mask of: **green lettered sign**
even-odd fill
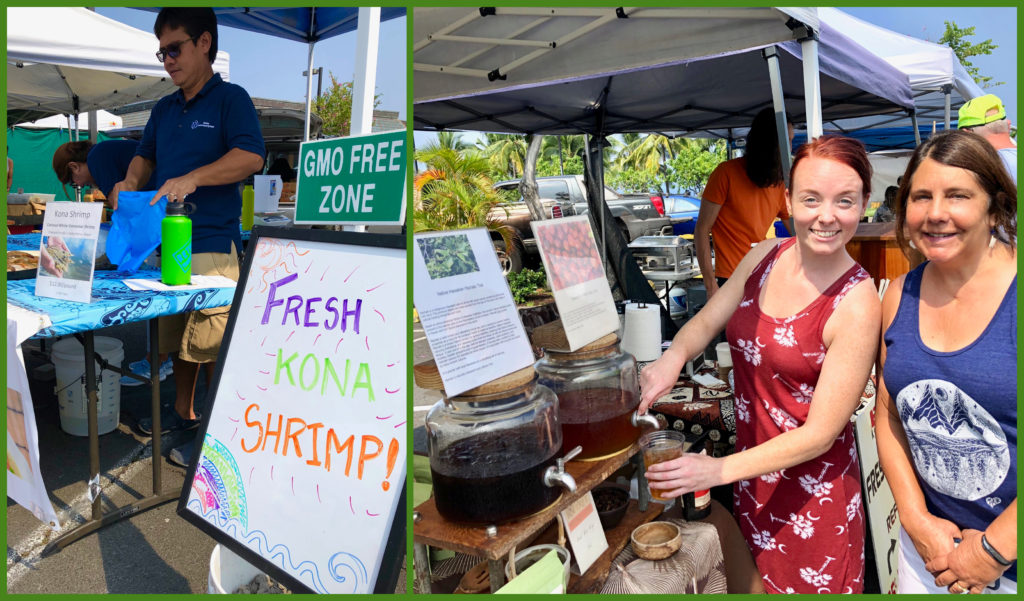
[[[296,209],[294,222],[300,224],[399,225],[404,223],[405,217],[407,158],[407,134],[404,129],[388,132],[301,143],[296,194]]]

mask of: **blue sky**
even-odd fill
[[[306,80],[302,73],[308,66],[308,48],[306,44],[257,33],[221,26],[219,30],[219,48],[230,54],[230,80],[246,89],[250,96],[270,99],[305,102]],[[381,24],[376,89],[381,96],[381,103],[377,109],[398,111],[400,118],[406,119],[406,42],[406,17],[385,21]],[[329,74],[333,73],[338,80],[347,81],[353,79],[357,35],[354,31],[316,43],[314,47],[314,68],[324,66],[323,89],[330,85]],[[97,13],[150,33],[157,13],[135,9],[97,7]],[[316,77],[314,77],[312,94],[316,94]],[[154,36],[154,53],[158,45]]]
[[[1016,125],[1017,105],[1016,81],[1017,73],[1017,8],[972,7],[968,8],[938,7],[891,8],[887,7],[841,7],[842,10],[860,19],[906,35],[938,43],[945,30],[944,21],[952,21],[962,28],[976,26],[975,35],[967,39],[974,44],[990,38],[998,47],[992,55],[973,57],[972,62],[981,69],[981,74],[993,77],[993,81],[1003,81],[1007,84],[985,89],[985,93],[994,93],[1002,99],[1006,108],[1008,118]],[[430,132],[414,132],[417,147],[436,137]]]
[[[980,68],[981,75],[991,76],[994,81],[1003,81],[1007,84],[984,89],[985,93],[993,93],[1001,98],[1006,108],[1008,117],[1015,126],[1018,105],[1016,88],[1017,68],[1017,9],[1010,7],[981,7],[959,8],[953,7],[915,8],[841,7],[842,10],[858,18],[900,33],[937,43],[945,31],[944,21],[955,22],[960,28],[975,27],[975,35],[967,39],[973,44],[989,39],[999,47],[991,55],[972,57],[971,62]]]

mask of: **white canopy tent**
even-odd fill
[[[968,100],[985,94],[962,65],[951,48],[938,44],[898,33],[864,21],[835,8],[818,8],[819,18],[869,50],[907,75],[915,100],[915,112],[912,116],[915,134],[918,130],[917,120],[942,120],[949,130],[951,119],[950,112]],[[866,127],[891,126],[907,117],[901,117],[885,119],[872,118],[855,120],[843,125],[842,129],[856,129]]]
[[[157,99],[174,91],[175,87],[155,55],[160,43],[152,33],[136,29],[83,8],[69,7],[8,7],[7,12],[7,99],[8,125],[55,114],[75,115],[94,110],[114,108],[145,100]],[[220,50],[213,67],[225,80],[229,79],[229,55]]]
[[[78,125],[79,129],[89,129],[91,125],[90,115],[95,115],[97,131],[107,131],[120,128],[123,124],[123,118],[104,110],[99,110],[94,112],[87,113],[80,118]],[[58,114],[28,122],[18,123],[19,127],[38,129],[50,128],[69,129],[73,126],[69,115]]]

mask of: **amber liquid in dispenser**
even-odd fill
[[[561,449],[539,463],[534,463],[517,454],[515,441],[506,439],[499,442],[497,448],[494,436],[477,437],[457,441],[438,454],[439,463],[446,466],[455,466],[456,474],[443,473],[431,465],[432,481],[436,508],[441,515],[450,521],[483,524],[497,524],[531,514],[544,508],[556,501],[563,490],[559,487],[547,487],[543,481],[544,472],[561,456]]]
[[[631,414],[638,404],[635,394],[628,391],[605,388],[601,389],[586,389],[564,392],[558,395],[560,418],[563,436],[563,448],[571,449],[580,444],[584,450],[576,459],[588,459],[612,455],[626,448],[639,438],[641,431],[631,424]]]

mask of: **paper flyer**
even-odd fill
[[[413,262],[414,282],[413,290],[414,302],[448,396],[453,396],[528,366],[534,362],[534,356],[507,283],[503,275],[487,231],[482,228],[417,234],[410,255]]]
[[[541,221],[532,221],[531,225],[570,347],[573,351],[618,329],[619,321],[614,302],[588,217],[584,215]]]
[[[35,293],[39,296],[87,303],[91,301],[92,282],[94,273],[95,258],[103,203],[82,203],[61,201],[48,203],[43,222],[39,264]]]
[[[47,492],[40,469],[38,438],[33,404],[20,344],[35,332],[29,324],[32,319],[7,319],[7,357],[7,493],[10,498],[27,509],[38,519],[47,524],[54,531],[59,530],[60,523]]]

